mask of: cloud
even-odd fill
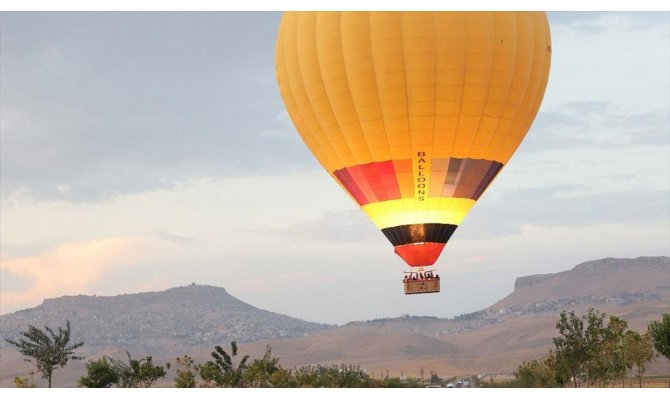
[[[0,267],[0,293],[19,293],[27,291],[33,286],[37,279],[34,275],[20,271],[14,271],[8,268]]]
[[[290,120],[285,118],[274,71],[274,41],[279,19],[279,13],[158,13],[139,14],[41,13],[3,16],[2,101],[2,195],[21,190],[38,199],[81,201],[98,201],[128,193],[170,188],[192,179],[204,177],[247,176],[256,174],[290,172],[298,168],[318,168],[301,141]]]
[[[178,244],[189,244],[200,241],[198,239],[191,237],[172,234],[164,231],[159,231],[155,233],[157,237],[162,240]]]
[[[554,106],[543,112],[539,113],[532,127],[531,132],[524,141],[524,149],[529,149],[533,151],[551,151],[590,147],[598,149],[653,145],[664,146],[670,145],[670,138],[667,133],[670,128],[670,121],[668,113],[660,110],[643,113],[628,113],[617,106],[610,103],[594,101],[584,101],[580,102],[570,102]]]
[[[655,26],[663,26],[668,24],[667,13],[662,12],[568,12],[548,12],[548,18],[552,29],[557,28],[568,28],[572,30],[580,32],[580,34],[600,34],[615,26],[620,29],[631,30],[643,30]]]
[[[269,233],[292,240],[302,241],[306,240],[311,241],[317,241],[333,243],[345,243],[364,242],[379,239],[382,234],[360,209],[349,210],[325,213],[320,219],[308,221],[290,226],[285,229],[278,229],[270,231]]]
[[[135,238],[107,238],[88,241],[65,243],[45,250],[35,255],[2,260],[2,291],[0,291],[2,312],[28,306],[33,306],[40,299],[87,292],[91,284],[96,282],[104,271],[135,262],[141,258],[142,241]]]
[[[539,227],[566,227],[575,228],[606,224],[641,224],[670,220],[670,192],[666,190],[626,190],[590,193],[587,186],[579,185],[559,185],[541,188],[508,190],[495,199],[482,200],[483,204],[478,204],[466,218],[456,232],[459,238],[476,240],[516,234],[520,233],[525,226],[531,225]]]

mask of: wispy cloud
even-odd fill
[[[4,259],[2,263],[2,275],[3,285],[0,294],[2,299],[0,312],[30,305],[34,306],[36,300],[69,294],[84,293],[88,292],[89,286],[98,280],[103,271],[134,262],[140,254],[137,241],[131,238],[107,238],[82,242],[74,242],[62,244],[45,250],[32,256]],[[11,279],[10,283],[4,280]]]
[[[279,229],[270,231],[269,233],[291,240],[307,241],[318,241],[334,243],[344,243],[363,242],[376,239],[380,237],[381,233],[360,209],[356,208],[351,210],[325,213],[320,219],[304,222],[290,226],[285,229]]]
[[[163,231],[159,231],[154,234],[160,239],[169,242],[180,244],[191,244],[200,240],[192,237],[173,234],[168,232]]]
[[[476,206],[460,226],[457,234],[459,238],[478,239],[517,234],[527,225],[542,227],[560,226],[573,228],[607,224],[646,223],[660,221],[670,221],[670,192],[664,190],[652,191],[636,190],[591,193],[587,191],[588,187],[580,185],[560,185],[542,188],[509,190],[504,192],[497,198]]]
[[[635,30],[648,29],[653,26],[663,25],[667,25],[668,21],[668,16],[667,12],[597,12],[549,12],[548,17],[552,27],[563,27],[578,31],[583,34],[597,34],[605,32],[613,26],[627,30]]]
[[[567,150],[577,148],[593,147],[601,149],[607,147],[625,147],[637,145],[653,145],[670,146],[670,138],[668,132],[670,125],[670,117],[666,111],[657,110],[653,112],[639,113],[629,113],[617,106],[609,103],[592,101],[572,102],[552,107],[538,115],[535,121],[531,132],[523,143],[524,148],[534,151],[544,151]]]
[[[16,271],[0,266],[0,293],[19,293],[27,291],[34,285],[37,280],[36,276],[22,271]]]

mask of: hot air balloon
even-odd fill
[[[551,52],[550,35],[546,14],[542,12],[285,12],[282,17],[277,39],[275,60],[278,84],[286,109],[303,141],[330,175],[354,200],[394,246],[394,251],[412,268],[404,286],[407,294],[439,291],[439,280],[415,280],[416,274],[433,265],[458,226],[506,164],[525,136],[538,111],[548,79]]]

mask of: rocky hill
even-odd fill
[[[42,326],[63,326],[68,319],[73,327],[73,340],[83,340],[87,346],[102,347],[116,347],[162,355],[166,349],[188,348],[194,346],[210,347],[232,341],[249,342],[271,339],[300,337],[327,329],[328,325],[314,323],[259,309],[239,300],[228,293],[223,288],[193,284],[163,291],[113,296],[67,296],[46,300],[38,307],[0,316],[1,338],[14,338],[29,325]],[[0,346],[7,347],[7,343],[3,340]]]
[[[608,258],[581,263],[570,270],[557,273],[526,276],[516,279],[514,290],[511,294],[484,310],[460,316],[455,320],[462,320],[495,322],[510,316],[534,316],[560,313],[561,310],[579,310],[591,307],[605,310],[621,308],[638,304],[670,304],[670,257],[639,257],[634,259],[622,259]]]
[[[553,303],[560,304],[577,300],[593,304],[602,303],[612,303],[627,304],[635,302],[658,301],[668,297],[670,293],[670,273],[668,257],[641,257],[634,259],[618,259],[610,258],[587,262],[577,265],[571,270],[553,274],[535,275],[518,278],[515,283],[514,292],[490,308],[492,310],[503,310],[507,308],[531,307],[533,310],[544,307],[543,303]]]

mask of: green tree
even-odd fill
[[[598,380],[603,388],[611,381],[624,377],[627,370],[627,366],[625,357],[624,340],[625,333],[628,323],[624,320],[615,316],[610,316],[606,327],[596,325],[599,330],[599,334],[597,340],[592,345],[595,352],[591,355],[593,359],[592,381]],[[604,313],[599,315],[604,317]]]
[[[66,330],[59,326],[57,335],[50,327],[45,326],[46,333],[31,325],[29,325],[28,331],[20,332],[23,337],[17,341],[6,339],[7,342],[18,347],[20,353],[27,357],[26,361],[35,363],[36,368],[40,372],[42,377],[48,381],[48,386],[50,389],[52,382],[52,376],[55,369],[65,366],[69,360],[79,360],[84,358],[74,355],[74,350],[83,345],[82,341],[69,346],[71,332],[71,328],[69,320],[66,323]]]
[[[151,355],[141,359],[133,359],[127,351],[128,363],[123,361],[104,356],[99,360],[91,361],[86,364],[87,374],[79,379],[79,386],[95,388],[107,388],[113,385],[124,388],[143,387],[150,387],[158,379],[165,377],[166,370],[170,368],[169,362],[164,366],[154,365]]]
[[[237,345],[235,341],[231,341],[231,354],[229,354],[220,346],[215,346],[215,351],[211,353],[215,361],[209,361],[200,367],[200,374],[206,385],[211,384],[213,381],[217,386],[228,387],[243,387],[243,374],[247,367],[246,363],[250,357],[246,354],[236,366],[233,358],[237,356]]]
[[[420,388],[424,386],[420,383],[419,379],[412,378],[408,378],[403,380],[397,377],[386,377],[379,380],[375,380],[370,384],[374,387],[387,388]]]
[[[112,360],[106,356],[104,356],[100,359],[87,362],[86,365],[87,374],[79,379],[79,385],[83,387],[94,388],[108,388],[118,383],[120,378],[119,376],[119,372]]]
[[[294,378],[296,382],[296,386],[302,388],[310,388],[319,387],[319,375],[315,366],[310,365],[306,365],[296,369],[294,374]]]
[[[296,388],[297,386],[296,380],[294,378],[291,370],[285,369],[279,366],[277,370],[271,375],[270,382],[272,387],[277,388]]]
[[[670,361],[670,314],[664,313],[661,321],[651,321],[648,326],[647,336],[652,340],[654,348],[658,353]],[[669,382],[669,388],[670,386],[670,380]]]
[[[199,374],[202,381],[199,387],[212,387],[221,386],[216,382],[222,380],[220,368],[213,362],[209,361],[209,362],[202,364],[197,365],[197,370]]]
[[[553,339],[557,361],[568,373],[572,379],[575,387],[579,387],[579,379],[588,358],[587,345],[584,328],[584,322],[582,318],[576,317],[573,311],[566,315],[566,311],[562,311],[556,327],[559,331],[560,336]]]
[[[165,377],[170,367],[169,362],[164,366],[154,365],[152,355],[141,359],[132,359],[130,353],[126,352],[128,359],[128,363],[118,360],[111,360],[119,376],[118,386],[125,388],[142,387],[146,388],[151,387],[156,380]]]
[[[339,367],[335,366],[330,367],[327,371],[332,386],[327,387],[346,388],[354,388],[371,387],[371,380],[367,373],[358,366],[341,364]]]
[[[35,388],[38,386],[33,382],[33,378],[35,374],[35,371],[30,371],[29,373],[29,377],[20,377],[18,376],[14,377],[14,381],[16,389],[17,388]]]
[[[185,369],[181,369],[177,368],[176,371],[175,383],[177,388],[196,388],[196,373],[198,367],[194,366],[193,359],[186,355],[182,358],[176,357],[176,365]]]
[[[245,387],[273,387],[273,375],[281,369],[278,358],[273,358],[271,347],[268,345],[265,353],[262,359],[256,359],[244,370],[242,379]]]
[[[553,367],[553,360],[550,353],[550,356],[540,360],[533,360],[529,362],[523,362],[514,373],[516,382],[515,381],[515,386],[528,388],[548,388],[561,386],[557,380],[555,371]]]
[[[589,308],[588,313],[581,318],[586,322],[584,330],[585,346],[586,353],[583,365],[583,371],[585,374],[588,387],[597,380],[605,381],[606,377],[606,371],[607,367],[603,361],[606,350],[605,346],[607,330],[604,326],[604,322],[605,314]]]
[[[553,373],[555,382],[557,387],[564,387],[568,385],[572,376],[568,368],[556,354],[553,350],[550,350],[547,356],[544,358],[544,362],[547,366]]]
[[[296,381],[300,387],[314,387],[337,388],[356,388],[369,387],[373,386],[372,381],[368,374],[358,366],[348,365],[340,365],[324,366],[318,365],[315,367],[310,366],[304,367],[296,371]]]
[[[639,386],[643,387],[643,375],[646,370],[646,364],[651,361],[654,355],[653,350],[653,343],[649,337],[641,335],[637,332],[628,330],[626,333],[624,339],[624,343],[625,355],[627,367],[631,370],[635,367],[637,368],[637,376],[639,380]]]
[[[606,325],[604,324],[605,314],[590,308],[586,314],[578,318],[573,311],[568,314],[563,310],[556,326],[559,331],[560,336],[553,339],[555,347],[555,358],[553,362],[557,378],[560,382],[566,374],[573,380],[575,388],[579,386],[579,382],[583,380],[589,385],[599,382],[601,386],[606,386],[609,381],[623,376],[626,371],[626,366],[623,351],[623,336],[627,325],[626,321],[614,316],[610,317]]]

